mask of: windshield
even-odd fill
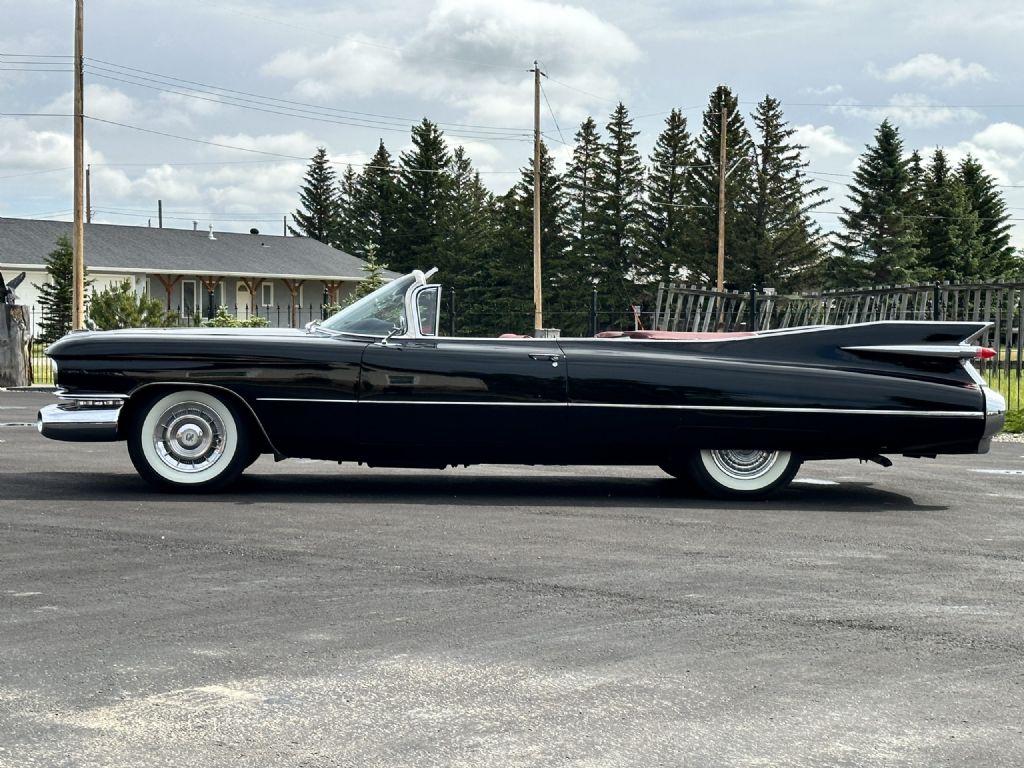
[[[375,336],[387,336],[397,325],[403,333],[407,328],[405,313],[405,294],[416,282],[416,275],[410,274],[388,283],[377,290],[336,313],[322,323],[322,327],[332,331]]]

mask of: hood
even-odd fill
[[[233,341],[244,342],[282,338],[300,338],[310,336],[303,330],[288,328],[228,328],[202,327],[198,328],[144,328],[103,331],[81,331],[69,333],[48,347],[45,354],[54,357],[89,349],[108,349],[126,346],[141,350],[149,342],[157,345],[199,343],[203,341],[219,342],[218,346],[229,344]]]

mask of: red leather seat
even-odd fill
[[[598,338],[616,338],[625,337],[633,339],[641,339],[697,341],[712,341],[730,338],[750,337],[757,334],[749,332],[681,332],[646,330],[638,330],[634,331],[607,331],[596,334]]]

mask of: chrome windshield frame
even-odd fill
[[[440,319],[441,286],[427,282],[437,271],[437,267],[426,271],[414,270],[387,283],[382,289],[411,275],[413,282],[405,292],[403,299],[404,307],[404,327],[399,333],[392,335],[339,330],[333,329],[322,323],[308,330],[315,333],[321,332],[334,337],[340,336],[372,340],[379,344],[385,337],[394,340],[426,338],[434,338],[438,335]],[[421,326],[417,300],[420,293],[428,289],[437,289],[437,298],[434,307],[435,316],[434,321],[435,333],[430,335],[421,333]],[[347,307],[336,314],[345,313]]]

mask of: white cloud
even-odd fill
[[[819,96],[834,96],[844,92],[844,87],[840,84],[829,84],[822,87],[807,87],[800,89],[804,93]]]
[[[37,130],[24,120],[8,118],[0,118],[0,165],[5,171],[33,171],[72,165],[73,159],[73,141],[70,133],[47,129]],[[86,146],[86,157],[91,162],[101,162],[104,158],[101,153],[93,149],[87,141]]]
[[[101,84],[88,83],[85,87],[83,97],[85,114],[93,117],[120,122],[129,121],[138,115],[139,105],[134,99],[121,91]],[[41,111],[68,114],[73,112],[73,92],[67,91],[56,98],[44,107]]]
[[[907,60],[894,65],[884,70],[880,70],[872,64],[868,64],[868,72],[876,78],[889,82],[901,82],[913,79],[950,86],[968,82],[992,80],[993,76],[986,67],[976,61],[964,64],[960,58],[948,59],[933,53],[921,53]]]
[[[794,126],[795,133],[794,137],[795,141],[806,146],[808,154],[812,160],[833,156],[850,154],[854,152],[853,148],[837,135],[834,127],[829,125],[817,126],[810,124]]]
[[[361,97],[389,93],[436,99],[467,110],[468,119],[506,125],[528,125],[532,107],[531,77],[526,71],[534,58],[558,72],[558,79],[571,88],[552,83],[550,88],[559,88],[559,110],[568,121],[580,118],[596,100],[580,90],[618,97],[623,90],[616,74],[621,67],[640,58],[640,51],[623,31],[586,9],[538,0],[520,0],[514,4],[498,0],[438,0],[420,31],[403,40],[354,36],[324,50],[294,49],[279,54],[264,66],[262,74],[294,80],[293,91],[304,98],[326,99],[341,96]]]
[[[972,122],[982,119],[982,115],[974,109],[948,107],[922,94],[895,94],[890,98],[888,106],[874,105],[863,105],[853,99],[842,99],[830,110],[847,116],[860,118],[878,122],[887,118],[901,125],[918,128],[935,126],[955,122]]]
[[[991,124],[968,139],[958,143],[949,150],[951,158],[956,162],[969,154],[979,160],[983,165],[996,179],[998,183],[1007,184],[1019,183],[1024,173],[1024,126],[1006,121]]]

